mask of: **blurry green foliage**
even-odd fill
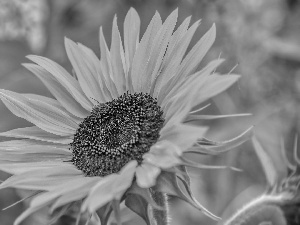
[[[227,61],[218,69],[223,73],[231,71],[242,75],[241,80],[227,92],[216,97],[211,101],[212,105],[207,110],[211,113],[240,113],[251,112],[253,117],[218,120],[210,122],[211,129],[207,136],[217,139],[224,140],[234,136],[252,125],[256,125],[256,134],[272,158],[278,171],[283,171],[282,164],[282,159],[278,150],[280,136],[284,138],[288,149],[291,149],[294,134],[299,133],[300,51],[300,2],[296,0],[184,0],[90,0],[84,1],[76,0],[45,0],[46,13],[40,23],[43,29],[43,45],[38,41],[39,48],[32,46],[33,41],[25,41],[21,38],[8,38],[3,35],[0,41],[0,87],[23,93],[28,92],[50,96],[42,83],[22,67],[20,63],[27,62],[26,55],[34,53],[35,49],[40,49],[38,54],[51,58],[70,70],[70,64],[67,59],[63,44],[64,36],[92,48],[99,56],[98,38],[99,26],[103,26],[105,37],[109,44],[112,20],[117,13],[120,30],[126,13],[130,7],[135,7],[142,19],[142,26],[141,33],[145,32],[146,26],[157,9],[164,19],[175,8],[179,8],[179,24],[188,16],[192,14],[192,22],[202,18],[202,23],[192,42],[194,44],[215,21],[217,29],[217,37],[216,42],[204,61],[202,65],[211,60],[217,58],[221,55]],[[225,218],[247,201],[263,192],[266,182],[261,166],[250,143],[245,143],[240,149],[218,157],[200,158],[197,161],[212,164],[225,164],[242,168],[243,172],[238,173],[230,170],[214,171],[206,171],[190,170],[193,181],[193,189],[201,203],[213,212],[221,216],[226,208]],[[187,224],[217,224],[184,203],[171,198],[172,212],[172,225]],[[29,123],[12,115],[0,101],[0,131],[5,131],[18,127],[28,126]],[[19,199],[14,190],[0,190],[0,209]],[[0,213],[1,224],[10,224],[23,207],[20,205]],[[229,203],[240,193],[241,197],[228,207]],[[38,224],[33,217],[27,224]],[[1,172],[0,179],[5,179],[8,175]]]

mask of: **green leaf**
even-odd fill
[[[58,219],[62,217],[62,216],[66,214],[67,210],[71,208],[72,204],[68,204],[64,206],[59,208],[60,209],[55,210],[55,212],[51,215],[50,220],[47,224],[47,225],[51,225],[58,221]],[[74,219],[70,217],[71,222],[73,219],[74,221]]]
[[[180,181],[185,182],[183,185],[189,187],[187,191],[185,187],[185,190],[180,187],[178,180],[175,174],[174,173],[166,172],[162,172],[159,177],[158,177],[156,186],[158,191],[165,193],[169,195],[175,196],[185,201],[204,213],[206,215],[211,218],[215,220],[220,220],[220,218],[215,215],[208,210],[197,201],[193,196],[189,188],[190,186],[189,182],[187,182],[189,178],[184,178],[184,179]],[[187,179],[187,181],[183,180]]]
[[[97,210],[97,213],[100,219],[101,223],[101,225],[107,225],[108,223],[109,218],[112,211],[112,205],[110,201],[109,203],[108,203]]]
[[[138,195],[142,197],[154,208],[159,210],[163,210],[163,208],[156,203],[151,196],[151,194],[148,188],[142,188],[138,186],[136,182],[134,182],[131,187],[127,192],[127,194],[133,194]]]
[[[254,136],[252,139],[253,146],[260,161],[264,171],[269,186],[273,187],[276,183],[278,178],[277,176],[276,169],[273,163],[271,158],[258,141]]]
[[[128,194],[127,198],[125,200],[125,205],[130,209],[137,214],[142,218],[143,218],[147,225],[151,225],[148,215],[148,203],[144,198],[139,195],[135,194]]]

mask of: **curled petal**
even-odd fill
[[[88,196],[82,205],[82,211],[88,210],[89,212],[93,212],[104,205],[110,201],[114,199],[120,199],[125,192],[131,185],[137,163],[136,161],[131,161],[121,170],[119,174],[112,174],[105,177],[96,184],[91,190]]]
[[[180,164],[181,160],[180,161],[180,156],[182,152],[179,147],[168,141],[163,141],[156,144],[151,148],[150,152],[145,154],[143,157],[145,162],[156,166],[160,168],[169,168],[174,166]]]
[[[142,163],[142,165],[138,167],[137,166],[136,172],[137,184],[142,188],[149,188],[155,185],[156,179],[158,175],[159,175],[161,170],[157,167],[148,163]]]

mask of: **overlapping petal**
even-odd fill
[[[36,197],[32,199],[30,203],[30,207],[21,214],[16,220],[14,224],[14,225],[18,225],[19,224],[28,216],[34,212],[44,207],[53,203],[58,197],[71,192],[75,191],[80,189],[87,184],[85,182],[92,184],[96,182],[99,178],[96,177],[92,178],[82,177],[84,176],[81,177],[76,177],[66,182],[63,182],[54,188],[47,192],[42,193]]]
[[[147,29],[142,38],[137,48],[133,58],[132,64],[132,68],[130,72],[130,76],[132,81],[133,89],[134,92],[141,92],[143,87],[142,84],[144,76],[143,71],[144,73],[150,57],[152,45],[154,44],[154,39],[157,33],[160,29],[162,25],[162,23],[160,15],[156,12],[147,28]]]
[[[122,196],[131,185],[134,175],[137,164],[137,161],[131,161],[121,170],[119,174],[112,174],[107,176],[103,179],[98,182],[91,190],[88,196],[85,200],[82,206],[83,211],[87,210],[91,212],[95,211],[102,206],[113,199],[121,199]]]
[[[46,70],[40,66],[30,63],[26,63],[22,65],[29,70],[39,78],[44,84],[51,93],[64,108],[70,113],[81,118],[85,118],[88,114],[88,111],[84,108],[82,106],[79,102],[74,99],[74,98],[66,88],[50,73]]]
[[[149,188],[154,186],[156,182],[156,178],[157,178],[161,171],[161,169],[160,168],[156,166],[145,162],[136,169],[136,181],[140,188]]]
[[[180,157],[182,154],[182,150],[176,145],[169,141],[161,141],[151,147],[151,150],[143,156],[144,160],[144,162],[151,164],[159,168],[166,169],[166,168],[170,168],[174,166],[179,165],[181,164],[181,160]]]
[[[87,61],[86,56],[80,47],[74,42],[69,39],[65,38],[65,45],[67,54],[75,71],[79,83],[81,88],[87,97],[90,101],[94,102],[95,100],[103,102],[104,99],[99,99],[99,87],[98,82],[95,71]]]
[[[32,126],[32,127],[19,128],[4,132],[0,133],[0,136],[18,138],[24,138],[36,140],[49,142],[63,144],[70,144],[72,141],[71,135],[70,137],[64,137],[53,134],[45,131],[36,126]]]
[[[28,58],[39,65],[47,71],[52,74],[52,76],[56,78],[61,85],[68,90],[68,91],[73,97],[75,99],[86,109],[90,111],[91,110],[93,105],[92,104],[91,100],[86,97],[81,88],[77,80],[70,75],[65,69],[58,64],[47,58],[39,56],[29,55],[31,56],[27,56]]]
[[[27,96],[10,91],[6,90],[0,90],[0,97],[9,110],[17,116],[25,119],[31,122],[42,129],[51,133],[58,135],[65,136],[69,136],[73,134],[77,127],[76,122],[64,111],[61,108],[58,104],[53,104],[54,102],[45,101],[46,99],[41,100],[36,98],[33,96],[27,97]]]

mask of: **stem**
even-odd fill
[[[282,211],[279,207],[284,199],[283,196],[277,195],[279,196],[264,195],[254,200],[235,213],[232,217],[222,224],[227,225],[252,225],[263,224],[267,222],[276,225],[287,225],[286,220]]]
[[[151,196],[157,205],[163,208],[163,210],[160,210],[155,208],[150,205],[149,204],[148,210],[148,214],[151,225],[168,225],[170,224],[169,211],[168,198],[167,194],[156,191],[156,189],[154,188],[150,188],[150,192]]]

